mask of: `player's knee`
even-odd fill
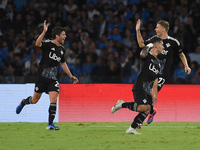
[[[57,97],[53,97],[50,99],[51,103],[57,103]]]
[[[137,111],[140,112],[145,112],[146,114],[150,113],[150,107],[151,109],[150,105],[138,105]]]
[[[137,110],[139,112],[145,112],[147,108],[147,106],[145,105],[138,105]]]

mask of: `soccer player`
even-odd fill
[[[159,21],[158,21],[155,29],[156,33],[156,35],[160,37],[163,41],[164,50],[163,50],[161,55],[158,55],[159,60],[161,60],[161,66],[160,75],[158,79],[158,91],[160,91],[164,83],[169,80],[170,76],[171,67],[173,62],[173,53],[178,53],[181,60],[184,65],[185,72],[189,75],[191,72],[191,70],[189,66],[188,65],[187,60],[184,53],[183,54],[182,48],[180,42],[176,39],[168,35],[169,25],[169,24],[167,21],[161,20]],[[151,43],[151,38],[145,41],[143,39],[141,35],[140,28],[141,25],[140,18],[137,22],[136,26],[137,40],[140,48],[142,48],[149,43]],[[152,105],[151,111],[148,117],[147,123],[150,124],[153,120],[154,115],[155,115],[157,111]]]
[[[133,111],[141,112],[135,117],[135,118],[128,130],[125,132],[128,134],[140,134],[134,129],[138,127],[138,125],[142,123],[149,113],[151,108],[152,103],[152,101],[155,105],[157,101],[158,85],[158,79],[159,73],[161,68],[160,61],[157,57],[157,55],[161,53],[164,48],[163,46],[163,42],[161,38],[157,36],[154,36],[151,41],[152,43],[148,44],[145,48],[144,47],[140,53],[141,62],[140,71],[140,72],[136,81],[132,89],[135,101],[136,102],[125,102],[122,100],[118,100],[117,104],[112,107],[111,112],[112,113],[113,113],[122,108],[127,108]],[[149,53],[149,49],[152,47],[151,51]],[[151,97],[153,98],[148,98]]]
[[[78,79],[74,76],[71,73],[66,63],[64,58],[65,50],[62,44],[64,44],[64,41],[66,37],[65,29],[61,27],[54,27],[52,30],[52,35],[54,39],[52,40],[46,40],[42,41],[48,29],[48,25],[46,23],[46,19],[44,22],[43,31],[40,35],[36,41],[36,46],[41,48],[42,50],[42,57],[41,61],[39,65],[38,75],[35,84],[34,95],[22,100],[16,109],[16,113],[19,114],[25,105],[32,104],[34,104],[38,102],[43,92],[44,92],[48,93],[50,98],[49,115],[48,125],[47,125],[46,129],[51,130],[57,130],[61,129],[59,127],[54,125],[53,121],[55,117],[57,105],[57,100],[59,93],[59,84],[58,80],[59,66],[60,65],[68,76],[73,80],[73,83],[77,83]]]

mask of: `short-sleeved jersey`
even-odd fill
[[[151,93],[151,90],[153,87],[154,82],[156,78],[158,78],[161,66],[160,64],[160,60],[159,59],[155,57],[149,52],[147,57],[145,59],[141,59],[141,65],[139,74],[137,79],[135,83],[134,84],[132,91],[136,91],[143,90],[149,95],[153,95]]]
[[[178,53],[178,54],[182,53],[182,47],[179,41],[172,37],[168,36],[168,38],[167,39],[163,39],[163,43],[164,49],[162,52],[162,54],[160,54],[157,56],[158,58],[161,62],[161,69],[159,74],[161,75],[159,76],[165,79],[170,75],[171,67],[171,66],[173,62],[173,55],[174,53]],[[148,45],[146,44],[150,43],[151,38],[145,41],[145,45]]]
[[[45,40],[43,41],[42,42],[42,46],[40,47],[42,51],[42,58],[40,62],[39,67],[38,75],[49,79],[58,80],[59,74],[59,67],[60,63],[61,63],[65,62],[64,53],[65,55],[65,50],[63,46],[62,45],[58,46],[51,40]]]

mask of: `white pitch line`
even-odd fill
[[[142,126],[142,129],[144,127],[148,127],[153,128],[151,127],[155,128],[153,127],[158,128],[165,128],[163,127],[170,128],[197,128],[197,126]],[[85,127],[97,127],[97,128],[101,127],[105,128],[104,127],[106,128],[109,127],[107,128],[112,127],[110,128],[115,127],[113,128],[118,127],[130,127],[128,126],[86,126],[82,125]]]

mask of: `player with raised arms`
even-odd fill
[[[185,71],[188,75],[191,73],[191,70],[187,62],[187,60],[185,55],[183,52],[180,42],[176,39],[168,35],[169,25],[169,23],[168,22],[164,20],[159,20],[161,21],[158,21],[155,29],[156,35],[160,37],[163,41],[164,51],[163,49],[162,54],[158,55],[159,60],[161,60],[161,69],[159,73],[158,84],[158,91],[160,91],[163,86],[164,83],[169,82],[170,75],[172,63],[173,63],[173,57],[174,53],[178,53],[181,60],[184,65]],[[151,40],[154,36],[149,39],[148,38],[145,42],[143,39],[140,30],[141,23],[139,18],[136,25],[137,40],[140,48],[144,48],[147,44],[151,43]],[[148,117],[147,123],[150,124],[153,120],[155,113],[156,115],[157,110],[152,106],[151,111]]]
[[[73,83],[77,83],[78,79],[74,76],[71,73],[67,65],[64,57],[65,53],[65,48],[61,45],[65,43],[64,42],[66,37],[65,28],[59,27],[53,27],[52,32],[53,40],[43,40],[44,37],[48,29],[48,24],[47,26],[46,21],[44,21],[43,27],[43,31],[37,39],[35,43],[37,47],[41,48],[42,52],[42,58],[39,67],[37,78],[35,84],[34,95],[22,100],[16,109],[16,113],[19,114],[22,110],[24,106],[30,104],[34,104],[38,102],[43,92],[44,92],[48,93],[50,98],[49,115],[48,124],[46,128],[46,129],[51,130],[57,130],[61,129],[59,127],[54,125],[53,123],[54,117],[55,119],[57,104],[57,100],[59,93],[59,84],[58,80],[59,76],[59,68],[60,64],[61,66],[65,72],[73,81]],[[34,112],[32,113],[36,113],[38,112]]]
[[[158,85],[158,81],[159,73],[161,68],[160,61],[157,57],[157,55],[161,53],[164,47],[163,46],[163,42],[161,38],[155,35],[152,39],[150,44],[148,44],[145,48],[144,47],[140,53],[141,62],[140,71],[137,79],[134,85],[132,90],[135,102],[125,102],[122,100],[118,100],[117,104],[112,107],[111,112],[112,113],[113,113],[122,108],[127,108],[133,111],[136,111],[140,113],[134,118],[134,120],[129,128],[126,132],[128,134],[140,134],[135,130],[138,126],[138,125],[142,123],[149,113],[153,102],[155,105],[157,102]],[[149,51],[150,49],[151,47],[151,51]]]

